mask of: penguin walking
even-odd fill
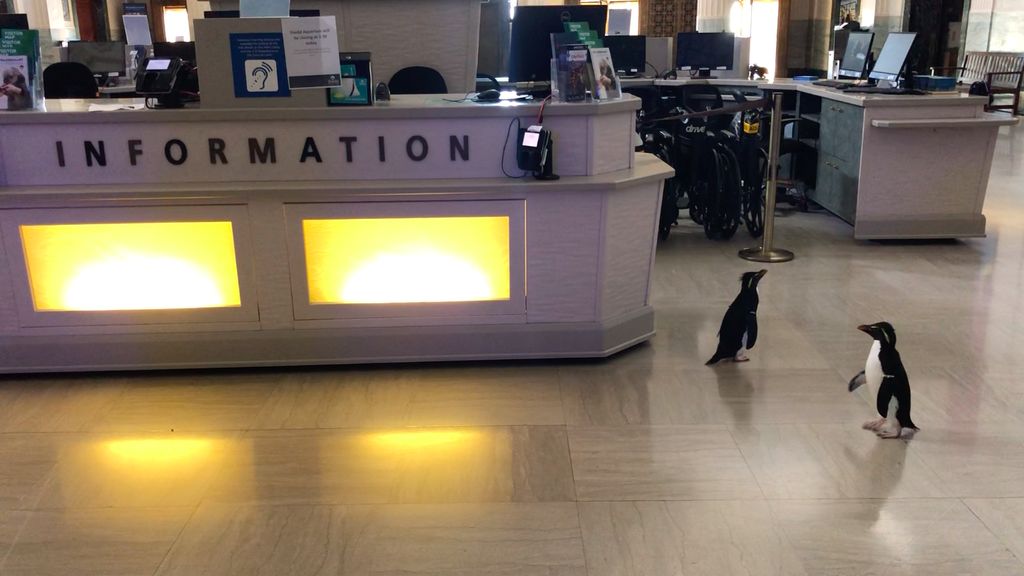
[[[757,287],[759,282],[768,271],[763,269],[757,272],[746,272],[741,277],[741,290],[727,310],[723,318],[719,332],[719,344],[713,357],[707,361],[705,365],[712,365],[726,358],[731,358],[736,362],[743,362],[750,359],[744,353],[754,347],[757,337],[757,319],[756,314],[759,302]]]
[[[876,408],[881,418],[864,423],[863,428],[874,432],[882,438],[900,438],[909,439],[919,430],[911,419],[911,394],[908,377],[898,352],[895,347],[896,337],[893,327],[887,322],[881,322],[870,325],[862,325],[857,328],[870,335],[874,340],[866,361],[865,369],[856,375],[848,384],[848,390],[852,392],[862,385],[867,384],[870,390],[877,391]]]

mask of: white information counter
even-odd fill
[[[536,119],[538,103],[479,104],[438,95],[397,97],[389,104],[363,108],[218,110],[201,109],[88,112],[85,101],[47,102],[48,110],[0,115],[0,372],[10,372],[607,356],[652,337],[654,328],[649,292],[662,183],[672,170],[653,157],[632,152],[637,99],[581,104],[548,104],[543,124],[554,132],[556,182],[515,177],[515,117],[524,128]]]

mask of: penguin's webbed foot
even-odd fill
[[[742,352],[739,352],[734,358],[734,362],[746,362],[750,360],[751,359]]]
[[[879,418],[881,419],[865,422],[862,426],[863,429],[878,432],[882,430],[886,422],[886,418]]]

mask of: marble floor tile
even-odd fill
[[[564,423],[558,390],[549,383],[558,366],[472,365],[465,366],[406,366],[382,368],[305,370],[284,378],[278,386],[253,425],[253,429],[389,427],[412,426],[559,425]]]
[[[799,576],[807,574],[765,502],[735,501],[689,502],[580,502],[580,519],[589,576]]]
[[[236,480],[229,475],[252,462],[246,451],[247,447],[230,435],[176,433],[172,434],[99,434],[81,435],[64,439],[59,448],[59,457],[38,500],[37,508],[50,509],[110,507],[119,508],[196,506],[214,476],[225,482]]]
[[[675,363],[693,367],[703,367],[705,362],[714,354],[718,343],[717,335],[728,304],[717,309],[710,307],[659,307],[656,319],[657,333],[650,343],[652,347],[665,350]],[[801,370],[830,369],[829,363],[817,350],[812,341],[807,338],[786,319],[773,310],[769,305],[758,312],[758,340],[754,349],[748,354],[751,360],[745,364],[754,369],[778,369]]]
[[[207,372],[189,371],[153,375],[137,374],[127,379],[124,392],[89,430],[100,432],[169,432],[227,430],[246,430],[250,428],[283,376],[278,370],[245,370],[241,371],[211,371]]]
[[[672,366],[578,367],[562,369],[559,376],[567,423],[577,426],[708,424],[742,425],[760,423],[858,422],[867,418],[867,407],[862,398],[848,395],[845,380],[832,370],[774,371],[759,369],[742,364],[724,363],[719,366],[692,368]]]
[[[9,510],[0,510],[0,570],[2,570],[3,563],[9,551],[13,546],[18,536],[32,513],[27,511]]]
[[[576,505],[571,503],[540,504],[463,504],[364,506],[246,506],[202,505],[156,574],[163,576],[286,574],[296,576],[331,574],[340,576],[411,575],[586,576]]]
[[[38,511],[31,514],[0,568],[0,574],[7,576],[41,576],[74,574],[78,575],[133,576],[153,574],[193,512],[191,508],[98,509]]]
[[[50,435],[32,434],[0,434],[0,510],[22,509],[29,510],[35,508],[57,463],[60,451],[60,441]]]
[[[222,503],[391,503],[575,501],[566,433],[562,427],[516,427],[367,429],[359,430],[251,432],[241,441],[250,459],[238,459],[220,470],[205,499]]]
[[[839,424],[761,425],[735,428],[732,432],[741,451],[765,495],[768,499],[941,497],[949,495],[938,477],[914,451],[916,439],[910,442],[884,440],[860,428],[860,423]]]
[[[577,495],[580,501],[607,500],[690,500],[713,499],[761,499],[762,494],[727,428],[719,426],[660,426],[662,427],[569,428],[569,440]]]
[[[964,499],[965,503],[971,510],[986,526],[1020,561],[1024,564],[1024,499],[1018,498],[1006,499]]]
[[[928,428],[924,428],[913,438],[913,449],[936,474],[944,487],[951,495],[959,497],[1024,497],[1024,428],[1017,422],[974,423],[938,422]]]
[[[0,433],[23,432],[75,432],[85,430],[96,423],[124,391],[124,381],[122,377],[101,374],[97,375],[74,375],[55,377],[23,376],[19,377],[10,376],[0,377]]]
[[[1003,576],[1022,573],[1024,566],[959,499],[893,500],[861,500],[771,501],[772,510],[807,573],[834,576],[862,576],[868,574],[904,576]]]

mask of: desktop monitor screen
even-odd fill
[[[644,71],[646,58],[646,36],[621,36],[605,36],[604,41],[605,46],[609,48],[616,71],[620,73],[631,74],[639,74]]]
[[[677,34],[676,43],[676,65],[678,69],[685,70],[707,69],[712,70],[731,70],[733,66],[734,50],[734,33],[711,33],[683,32]]]
[[[869,32],[850,32],[839,68],[839,76],[844,77],[855,78],[859,79],[863,76],[871,49],[874,34]]]
[[[512,23],[509,70],[509,77],[512,82],[533,81],[550,81],[550,61],[552,57],[551,51],[550,34],[564,32],[563,22],[587,22],[592,30],[598,31],[599,37],[604,37],[607,18],[607,6],[577,6],[524,6],[516,8]]]
[[[915,32],[891,33],[887,36],[873,70],[869,73],[869,78],[877,80],[894,81],[898,79],[908,58],[916,36]]]
[[[29,27],[27,16],[27,14],[0,14],[0,29],[8,29],[27,30]]]
[[[125,71],[125,44],[120,42],[71,42],[68,46],[68,61],[81,63],[87,66],[94,75],[118,73],[122,75]]]
[[[206,10],[204,13],[204,18],[210,19],[217,18],[240,18],[240,10]],[[321,15],[319,9],[293,9],[289,11],[289,17],[318,17]]]
[[[157,58],[179,58],[194,64],[196,61],[196,50],[194,42],[154,42],[153,47],[153,55]]]

